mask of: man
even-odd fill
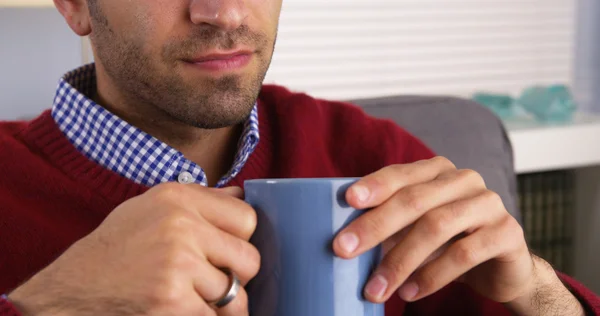
[[[496,194],[487,190],[480,176],[472,171],[456,169],[448,160],[434,156],[422,143],[389,122],[367,117],[361,110],[345,104],[314,99],[273,86],[261,87],[272,56],[282,0],[53,0],[57,8],[77,35],[90,35],[96,63],[71,72],[61,80],[52,109],[31,122],[8,122],[0,124],[0,169],[0,291],[6,293],[0,305],[0,315],[247,315],[247,295],[242,287],[237,294],[226,295],[231,288],[230,275],[220,268],[231,269],[244,284],[255,276],[260,266],[260,255],[248,241],[256,226],[256,214],[242,199],[242,181],[253,178],[365,176],[348,191],[347,201],[356,208],[372,208],[337,236],[332,245],[337,256],[351,258],[383,242],[386,255],[363,290],[366,298],[374,302],[387,302],[387,315],[449,313],[464,315],[584,315],[586,311],[600,316],[600,299],[567,276],[559,275],[543,259],[530,255],[520,226],[507,212]]]

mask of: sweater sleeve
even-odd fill
[[[579,282],[569,276],[559,272],[557,272],[558,276],[562,281],[577,298],[581,303],[584,307],[589,315],[600,316],[600,297]]]
[[[22,316],[22,315],[11,302],[7,299],[6,295],[2,295],[1,297],[0,295],[0,316]]]

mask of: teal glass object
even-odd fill
[[[566,122],[571,120],[577,108],[577,105],[569,88],[564,85],[554,85],[546,87],[540,86],[536,86],[528,88],[524,91],[517,101],[525,110],[535,116],[536,119],[543,122]]]
[[[513,117],[515,114],[515,100],[511,96],[503,94],[481,93],[477,93],[471,98],[475,101],[483,105],[489,109],[502,119],[507,119]]]

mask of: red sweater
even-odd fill
[[[99,166],[79,153],[56,126],[48,111],[31,122],[0,122],[0,294],[9,292],[52,261],[77,240],[94,230],[116,206],[148,189]],[[241,187],[245,180],[259,178],[320,177],[360,177],[391,164],[406,163],[432,157],[433,153],[418,140],[391,122],[368,117],[358,108],[347,104],[317,100],[302,94],[294,94],[280,87],[265,86],[259,98],[260,142],[243,169],[229,184]],[[452,284],[433,295],[416,303],[407,304],[395,296],[386,306],[386,315],[438,315],[450,313],[457,315],[510,315],[502,305],[483,298],[464,285]],[[590,311],[600,316],[600,299],[571,278],[561,276]],[[0,306],[0,316],[19,315],[5,300]]]

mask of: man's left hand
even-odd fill
[[[521,226],[506,210],[499,195],[487,189],[483,179],[477,172],[470,170],[458,170],[448,159],[437,157],[405,165],[393,165],[365,177],[350,187],[346,196],[348,203],[357,209],[370,209],[337,235],[333,246],[336,254],[343,258],[353,258],[378,245],[383,244],[384,258],[365,287],[365,297],[374,302],[385,302],[396,290],[402,299],[409,302],[418,300],[434,293],[455,280],[466,283],[483,296],[498,302],[507,303],[516,302],[532,295],[540,285],[548,286],[548,282],[560,282],[549,265],[539,265],[528,249]],[[542,266],[544,273],[538,273],[538,266]],[[548,277],[550,272],[555,278]]]

